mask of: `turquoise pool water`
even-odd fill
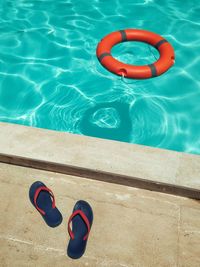
[[[110,139],[192,153],[200,154],[200,41],[200,0],[178,0],[129,0],[123,1],[111,0],[0,0],[0,121],[9,122]],[[101,38],[113,31],[128,28],[136,28],[149,30],[164,36],[175,48],[176,60],[175,66],[162,76],[146,80],[135,80],[123,79],[110,73],[100,65],[96,57],[96,47]],[[139,64],[151,64],[158,56],[157,51],[143,43],[126,42],[113,48],[113,55],[120,60],[128,63]]]

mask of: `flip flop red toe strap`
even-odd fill
[[[37,199],[41,191],[45,191],[49,192],[50,195],[52,199],[52,208],[55,208],[55,198],[53,192],[48,188],[44,186],[42,186],[38,188],[35,192],[34,199],[34,203],[37,210],[43,215],[45,215],[46,214],[44,210],[40,209],[37,204]]]
[[[84,236],[83,240],[86,240],[88,237],[90,230],[90,225],[89,221],[87,217],[84,213],[84,212],[80,210],[75,210],[77,211],[74,211],[72,215],[70,217],[68,223],[68,231],[71,238],[72,239],[74,239],[74,234],[71,229],[70,226],[70,224],[75,216],[80,215],[83,220],[85,223],[87,227],[88,231],[86,235]]]

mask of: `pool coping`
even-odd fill
[[[31,127],[8,123],[0,122],[1,131],[0,132],[0,162],[61,173],[67,174],[113,183],[124,185],[191,198],[200,199],[200,156],[140,145],[131,144],[120,142],[62,132]]]

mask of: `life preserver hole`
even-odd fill
[[[112,47],[111,52],[112,56],[121,62],[131,65],[140,66],[151,64],[154,61],[160,57],[159,51],[154,47],[149,44],[143,42],[135,41],[129,41],[121,43],[120,43]]]
[[[118,74],[119,75],[125,77],[127,76],[127,70],[123,68],[121,69],[119,69]]]
[[[172,64],[175,64],[175,56],[173,56],[171,57],[172,61]]]

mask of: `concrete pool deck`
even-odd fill
[[[54,266],[81,267],[85,266],[96,267],[200,267],[200,201],[120,185],[102,182],[75,176],[61,174],[0,163],[0,207],[1,211],[0,222],[0,262],[2,267],[27,267],[44,266],[49,267]],[[92,205],[94,212],[94,222],[85,255],[79,260],[71,260],[66,255],[66,248],[69,238],[67,232],[67,221],[75,202],[80,199],[84,199]],[[47,227],[40,215],[33,207],[28,198],[29,187],[35,180],[41,180],[55,192],[56,203],[63,215],[63,223],[58,227],[54,229]]]
[[[0,220],[0,260],[1,266],[20,266],[54,266],[129,267],[200,267],[200,201],[179,196],[200,199],[200,157],[166,150],[76,135],[6,123],[0,123],[0,183],[1,193],[0,206],[2,213]],[[68,240],[67,227],[67,222],[75,202],[80,199],[88,200],[93,208],[95,218],[86,253],[81,259],[76,261],[69,259],[66,255],[66,248]],[[32,206],[28,198],[28,191],[31,184],[37,180],[41,180],[54,191],[57,205],[60,209],[64,219],[60,227],[53,229],[46,226],[41,217]],[[154,191],[165,192],[169,194],[158,193]]]
[[[88,178],[145,189],[173,194],[198,199],[200,199],[200,156],[182,153],[173,151],[126,143],[89,137],[61,132],[41,129],[6,123],[0,123],[0,162],[8,163],[22,166],[74,175],[85,178]]]

